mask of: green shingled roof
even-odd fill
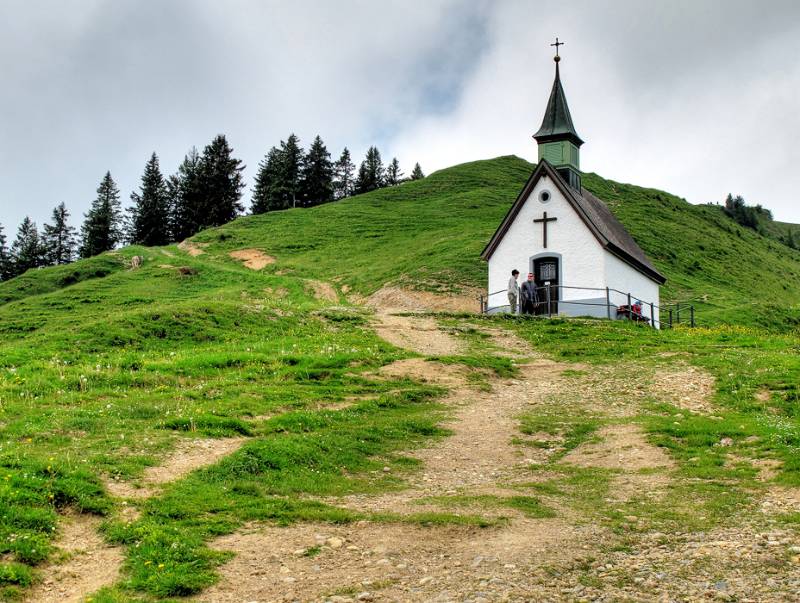
[[[542,124],[539,130],[534,134],[534,138],[540,143],[566,139],[579,146],[583,144],[583,140],[578,135],[572,121],[564,91],[560,81],[559,66],[557,61],[555,79]]]

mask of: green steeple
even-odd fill
[[[560,79],[559,63],[560,59],[557,53],[554,58],[556,66],[555,78],[541,127],[533,136],[538,144],[538,157],[540,162],[544,158],[555,167],[568,184],[580,191],[580,179],[579,148],[584,142],[578,135],[573,124],[566,98]]]

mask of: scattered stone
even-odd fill
[[[341,538],[335,537],[329,537],[325,542],[330,548],[334,549],[338,549],[343,546],[344,542]]]

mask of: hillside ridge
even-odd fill
[[[513,155],[466,163],[439,170],[426,178],[308,209],[295,209],[243,217],[223,226],[202,231],[190,240],[202,246],[209,257],[231,262],[228,253],[241,249],[258,249],[276,260],[267,270],[330,282],[360,296],[370,295],[387,284],[426,291],[476,295],[486,286],[486,266],[478,256],[535,166]],[[605,202],[668,280],[662,291],[662,302],[692,302],[708,323],[724,322],[785,328],[797,326],[800,314],[800,253],[773,239],[734,223],[718,206],[692,205],[671,193],[604,179],[595,173],[584,173],[583,185]],[[131,248],[65,266],[30,272],[0,286],[0,303],[69,285],[82,280],[101,277],[124,268],[120,261],[134,254],[148,255],[146,248]]]

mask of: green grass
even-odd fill
[[[426,179],[310,210],[294,210],[244,219],[198,234],[206,253],[192,258],[173,246],[162,249],[128,248],[72,265],[32,271],[0,287],[0,597],[20,598],[52,554],[62,514],[69,510],[103,516],[106,539],[126,547],[124,581],[97,594],[95,601],[167,600],[200,591],[217,579],[216,568],[228,558],[208,547],[211,540],[253,520],[285,525],[300,521],[348,522],[360,519],[490,527],[498,521],[478,514],[435,512],[395,516],[362,515],[319,502],[321,497],[401,489],[407,474],[419,468],[407,451],[447,435],[440,427],[442,389],[404,379],[376,379],[377,368],[409,355],[381,341],[369,328],[367,310],[313,298],[308,279],[322,279],[367,295],[388,281],[431,291],[484,286],[485,268],[477,256],[532,168],[519,158],[507,157],[445,169]],[[670,280],[664,296],[670,300],[709,296],[700,306],[699,321],[716,327],[660,331],[620,323],[442,315],[435,317],[466,344],[463,353],[436,360],[469,367],[475,384],[487,386],[489,377],[513,378],[519,370],[511,359],[498,357],[479,327],[509,328],[551,357],[591,365],[565,373],[565,379],[583,379],[593,366],[631,361],[658,370],[674,353],[715,375],[720,419],[708,419],[650,399],[635,420],[676,460],[681,485],[665,502],[633,501],[624,508],[604,503],[613,474],[562,465],[563,454],[593,437],[604,418],[574,410],[521,417],[523,433],[552,432],[563,449],[543,467],[558,477],[531,484],[517,496],[470,502],[545,518],[556,512],[551,500],[567,499],[590,520],[597,519],[621,532],[631,532],[625,515],[646,514],[651,525],[708,527],[747,508],[757,484],[747,459],[770,458],[784,462],[776,481],[800,486],[800,346],[794,324],[800,290],[797,254],[730,222],[713,207],[692,207],[664,193],[613,183],[587,174],[586,186],[607,200]],[[136,503],[143,515],[131,524],[120,520],[120,504],[104,490],[104,477],[136,481],[185,438],[248,437],[243,447],[218,463],[170,484],[154,499]],[[229,250],[253,246],[276,256],[277,262],[256,273],[228,257]],[[741,305],[742,292],[761,291],[765,301]],[[126,268],[133,254],[145,258],[140,270]],[[746,460],[733,466],[725,461],[734,454]],[[731,447],[716,446],[723,437],[734,440]],[[729,319],[746,326],[720,326]],[[781,520],[796,526],[796,516]]]
[[[479,255],[535,166],[512,156],[458,165],[435,173],[426,178],[309,210],[290,210],[240,219],[222,227],[202,232],[193,239],[208,244],[207,252],[221,256],[233,249],[248,247],[260,248],[278,259],[273,268],[317,279],[340,282],[365,295],[390,282],[422,290],[447,291],[486,287],[486,268]],[[738,225],[717,206],[695,206],[669,193],[603,179],[589,172],[582,177],[584,186],[605,201],[668,280],[662,291],[662,303],[691,302],[697,307],[699,324],[733,323],[782,329],[800,326],[800,253],[774,239]]]
[[[171,247],[165,255],[159,250],[125,249],[122,254],[140,253],[146,264],[137,271],[121,270],[53,289],[49,270],[37,272],[46,282],[26,288],[29,293],[0,306],[0,530],[0,587],[9,598],[36,579],[37,568],[50,556],[61,513],[70,509],[107,516],[106,536],[128,550],[125,588],[103,592],[106,601],[136,592],[160,598],[193,594],[216,580],[215,567],[227,558],[208,549],[207,541],[248,521],[263,520],[284,524],[304,520],[340,522],[355,519],[356,515],[305,498],[397,488],[414,465],[402,452],[445,434],[437,425],[442,413],[437,401],[443,390],[409,381],[374,379],[375,369],[404,356],[365,328],[364,312],[337,308],[308,295],[306,282],[295,277],[253,272],[235,263],[204,257],[190,258]],[[119,503],[106,495],[101,476],[136,480],[148,466],[157,465],[181,438],[249,436],[250,440],[235,454],[170,486],[160,497],[139,504],[143,517],[128,525],[118,519]],[[197,273],[184,277],[166,264],[190,265]],[[354,398],[362,400],[336,411],[324,408]],[[446,521],[432,516],[413,521]]]

